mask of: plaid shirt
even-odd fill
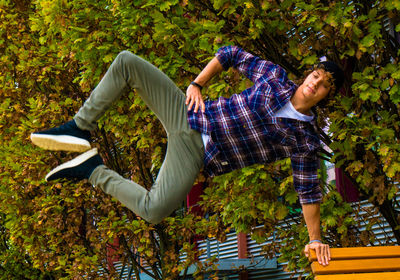
[[[277,65],[246,52],[236,46],[228,46],[219,49],[216,56],[225,70],[232,66],[252,81],[254,85],[239,94],[235,94],[228,98],[221,97],[217,100],[205,102],[206,108],[205,113],[199,112],[194,114],[193,110],[188,112],[188,120],[191,128],[210,136],[210,140],[205,148],[204,171],[210,176],[220,175],[236,169],[259,163],[263,164],[290,157],[292,166],[294,186],[299,195],[301,204],[321,202],[322,196],[317,175],[318,167],[317,150],[321,144],[312,123],[286,118],[273,117],[275,113],[285,105],[298,87],[289,79],[284,69]]]

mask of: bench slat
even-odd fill
[[[331,260],[354,259],[382,258],[389,258],[400,257],[400,246],[378,246],[374,247],[359,247],[337,248],[330,248],[331,256]],[[311,261],[317,261],[316,255],[314,250],[312,250],[309,259]]]
[[[328,266],[322,266],[317,262],[313,262],[311,265],[312,271],[316,274],[325,274],[346,273],[369,272],[397,271],[400,271],[400,258],[382,258],[380,259],[368,259],[346,260],[337,260],[333,261],[331,260]]]
[[[364,274],[366,273],[352,274],[346,274],[326,275],[319,275],[315,277],[315,280],[399,280],[400,278],[400,272],[383,272],[381,273],[370,273]]]

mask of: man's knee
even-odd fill
[[[135,56],[136,57],[132,52],[125,50],[123,51],[122,51],[117,55],[116,60],[120,62],[125,62],[129,61],[134,60]]]
[[[160,223],[163,219],[164,217],[153,215],[151,216],[149,216],[145,218],[146,221],[152,224],[156,224]]]
[[[157,224],[159,223],[166,217],[172,213],[174,209],[165,209],[167,208],[163,205],[152,205],[154,206],[148,208],[146,212],[146,217],[143,217],[146,221],[153,224]]]
[[[152,212],[153,213],[149,213],[146,217],[143,217],[146,221],[152,224],[157,224],[161,222],[166,216],[164,214]]]

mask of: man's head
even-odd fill
[[[316,105],[316,104],[324,106],[327,102],[329,98],[326,97],[330,96],[339,91],[343,84],[344,78],[344,74],[342,69],[338,65],[333,62],[329,61],[325,61],[319,63],[313,67],[304,80],[299,89],[302,94],[304,99],[311,107]]]

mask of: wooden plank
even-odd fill
[[[400,257],[400,246],[378,246],[374,247],[358,247],[336,248],[330,248],[331,256],[331,260],[354,259],[378,258],[387,258]],[[309,259],[311,261],[317,261],[316,255],[314,250],[312,250]]]
[[[382,258],[378,259],[368,259],[346,260],[340,260],[330,261],[329,266],[322,266],[317,262],[313,262],[311,265],[312,271],[316,274],[352,273],[365,272],[373,272],[396,271],[400,271],[400,258]]]
[[[315,280],[399,280],[400,278],[400,272],[383,272],[381,273],[365,273],[353,274],[355,273],[349,274],[345,274],[325,275],[319,275],[315,277]]]

